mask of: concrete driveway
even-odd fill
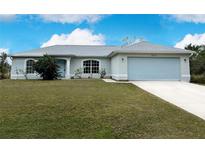
[[[205,120],[205,86],[190,83],[173,81],[129,81],[133,84],[167,101],[201,118]]]

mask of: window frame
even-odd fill
[[[100,73],[100,69],[101,65],[100,60],[96,59],[86,59],[82,61],[83,74],[98,74]],[[84,70],[85,67],[91,68],[89,70],[89,73],[85,73]],[[90,62],[89,66],[84,66],[84,62],[87,62],[85,61],[90,61]],[[98,73],[94,73],[96,72],[93,73],[93,67],[94,68],[98,68]],[[98,62],[98,66],[93,66],[93,61],[94,61]]]
[[[27,63],[28,61],[32,61],[36,62],[36,60],[31,58],[27,59],[26,58],[24,66],[24,70],[26,74],[35,74],[35,70],[33,68],[33,73],[27,73]],[[32,66],[31,65],[31,67],[32,67]]]

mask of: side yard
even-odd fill
[[[70,80],[48,81],[28,81],[0,80],[0,138],[205,138],[205,121],[150,94],[131,84],[126,84],[106,83],[101,80]]]

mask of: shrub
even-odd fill
[[[0,79],[4,79],[9,78],[10,74],[10,65],[8,63],[7,58],[8,60],[8,55],[7,54],[3,52],[3,53],[0,54]]]
[[[80,79],[82,75],[82,72],[83,74],[82,68],[78,68],[80,69],[76,69],[74,73],[74,77],[79,78]]]
[[[35,63],[34,68],[37,73],[44,79],[42,80],[51,80],[58,79],[58,77],[60,77],[59,71],[59,67],[56,62],[55,58],[52,57],[48,55],[44,55],[43,57],[39,58],[37,62]]]
[[[204,74],[202,75],[192,75],[191,78],[191,82],[196,83],[200,83],[205,84],[205,75]]]
[[[190,58],[190,70],[192,75],[201,75],[205,73],[205,45],[195,45],[189,44],[189,45],[185,47],[185,49],[194,51],[194,52]]]
[[[102,78],[104,78],[106,74],[106,70],[105,69],[101,69],[100,76]]]
[[[19,71],[17,72],[23,74],[25,79],[27,80],[28,79],[28,75],[27,72],[21,69],[20,69],[16,71]]]

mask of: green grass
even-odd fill
[[[72,80],[50,81],[26,81],[0,80],[0,138],[205,138],[205,121],[160,99],[150,94],[131,84],[126,84],[106,83],[100,80]]]

